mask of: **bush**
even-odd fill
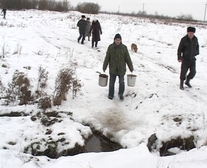
[[[76,10],[82,13],[94,14],[98,14],[100,10],[101,7],[97,4],[93,3],[89,3],[83,2],[85,3],[80,3],[76,6]]]
[[[52,106],[52,105],[51,101],[52,103],[51,98],[50,96],[45,96],[47,97],[40,98],[38,102],[38,108],[45,110],[48,108],[51,108]]]
[[[192,15],[188,14],[190,15],[181,15],[176,18],[179,20],[181,20],[192,21],[193,19]]]
[[[75,74],[73,70],[66,68],[60,70],[58,75],[56,79],[55,86],[55,90],[53,100],[53,105],[61,105],[62,100],[67,100],[66,96],[69,90],[71,90],[73,98],[74,98],[79,90],[80,90],[81,86],[80,82],[74,76]]]
[[[8,89],[6,91],[6,105],[9,105],[11,103],[18,103],[20,105],[27,104],[34,99],[32,98],[31,94],[31,91],[29,89],[30,85],[30,81],[29,80],[23,72],[18,72],[20,71],[16,70],[13,75],[12,82],[10,83],[8,83]]]

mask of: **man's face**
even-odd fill
[[[114,40],[116,45],[120,45],[121,41],[121,39],[117,38]]]
[[[187,32],[189,38],[192,39],[194,35],[194,32]]]

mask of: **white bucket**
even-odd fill
[[[127,85],[131,87],[134,87],[136,82],[136,78],[137,76],[133,74],[128,74],[127,77]]]
[[[99,85],[103,87],[107,86],[108,80],[108,75],[104,74],[100,74],[99,77]]]

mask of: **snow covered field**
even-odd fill
[[[37,115],[41,110],[37,108],[37,104],[22,106],[0,106],[0,115],[20,111],[28,116],[10,117],[0,117],[0,168],[22,167],[31,168],[41,167],[45,168],[49,167],[92,168],[124,168],[128,167],[139,168],[143,167],[148,168],[156,167],[163,168],[196,168],[206,168],[207,162],[207,129],[207,99],[207,68],[207,46],[206,25],[192,23],[179,23],[123,16],[101,14],[97,15],[85,15],[92,19],[97,18],[101,24],[103,33],[98,46],[100,51],[91,48],[91,42],[86,40],[84,45],[77,43],[78,31],[76,24],[82,14],[76,12],[62,13],[31,10],[27,11],[8,11],[7,20],[0,19],[0,79],[2,86],[7,87],[15,71],[25,72],[30,80],[32,94],[37,90],[38,69],[42,67],[49,71],[47,85],[44,91],[49,95],[53,94],[58,71],[63,68],[71,68],[75,70],[77,78],[81,80],[81,90],[73,100],[71,93],[68,94],[67,101],[63,102],[61,106],[55,106],[46,111],[60,111],[61,121],[46,127],[38,120],[32,121],[31,116]],[[102,72],[102,65],[108,45],[112,43],[115,33],[120,33],[124,44],[128,47],[137,77],[135,88],[126,86],[124,102],[118,100],[118,80],[116,84],[115,98],[111,101],[107,97],[109,87],[99,87],[98,82],[98,75],[96,71]],[[76,144],[84,146],[84,139],[92,134],[92,127],[101,132],[112,140],[119,143],[125,148],[114,152],[86,153],[73,156],[61,157],[57,159],[50,159],[44,156],[34,156],[23,153],[25,148],[38,140],[47,141],[51,136],[54,141],[64,137],[69,144],[60,146],[59,151],[63,148],[72,148]],[[187,88],[183,91],[179,89],[179,82],[180,64],[177,60],[177,49],[180,39],[185,35],[187,26],[196,26],[196,32],[200,45],[200,53],[197,57],[197,74],[191,82],[194,88]],[[196,148],[187,152],[176,148],[170,149],[178,155],[163,157],[159,157],[159,151],[149,152],[147,146],[148,138],[155,133],[158,139],[156,146],[161,147],[161,143],[178,137],[185,138],[193,136]],[[135,42],[138,46],[138,54],[130,51],[130,44]],[[52,131],[51,135],[46,134],[48,129]],[[73,113],[69,118],[66,112]],[[127,74],[131,74],[128,69]]]

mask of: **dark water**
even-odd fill
[[[105,152],[114,151],[122,148],[120,144],[113,142],[104,137],[99,135],[95,133],[96,134],[94,134],[86,141],[86,145],[85,148],[86,152]]]

